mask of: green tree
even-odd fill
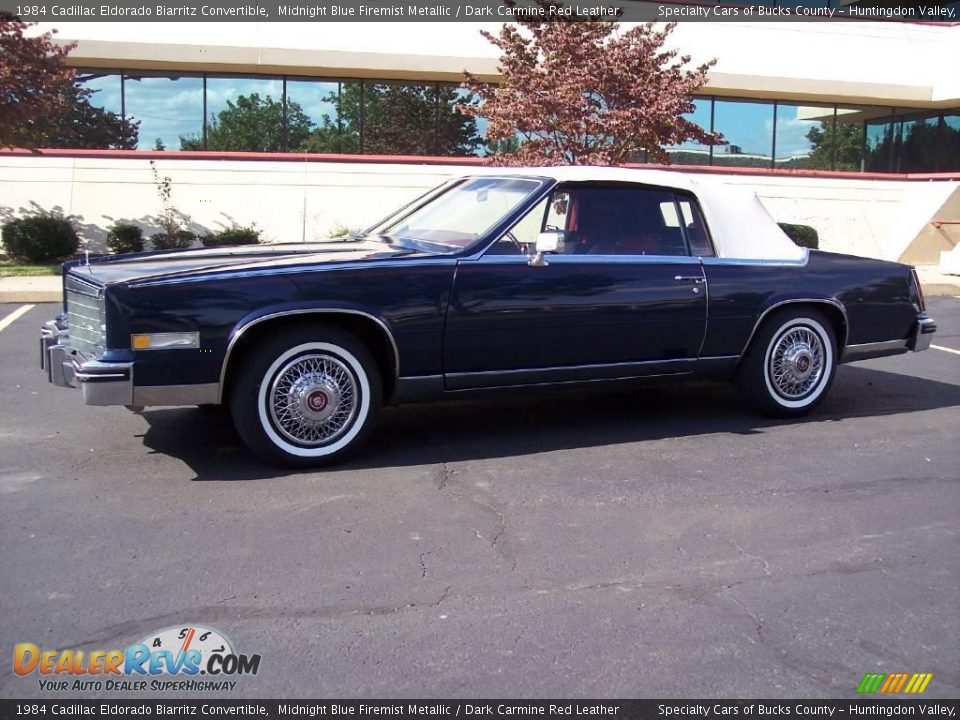
[[[457,87],[392,83],[366,83],[362,99],[359,83],[346,83],[339,93],[330,93],[324,100],[334,105],[338,117],[324,116],[304,147],[309,152],[360,153],[361,115],[363,126],[363,152],[370,154],[418,155],[439,155],[456,156],[473,154],[481,144],[475,118],[458,113],[455,108],[462,100]]]
[[[227,101],[227,107],[211,118],[207,130],[207,150],[265,152],[299,151],[310,136],[313,124],[297,102],[288,102],[286,110],[286,138],[284,134],[284,110],[282,101],[275,101],[269,95],[263,98],[257,93],[239,96],[233,101]],[[180,136],[181,150],[204,150],[202,135]]]

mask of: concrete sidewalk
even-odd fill
[[[27,303],[60,302],[62,298],[61,276],[57,275],[25,277],[0,277],[0,303]]]
[[[942,273],[937,266],[918,266],[917,271],[925,296],[960,296],[960,275]]]
[[[61,280],[59,276],[40,276],[38,277],[12,277],[0,278],[0,303],[26,303],[61,302]],[[960,275],[949,275],[939,272],[937,268],[920,266],[918,272],[926,296],[951,295],[960,297]]]

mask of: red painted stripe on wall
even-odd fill
[[[371,164],[392,164],[442,166],[456,165],[485,166],[485,159],[473,156],[454,157],[436,156],[334,154],[198,151],[163,151],[68,149],[0,149],[0,156],[108,159],[229,161],[342,163]],[[623,166],[629,168],[652,169],[691,173],[756,176],[774,176],[804,178],[880,180],[920,181],[960,181],[960,171],[939,173],[887,173],[716,166],[688,165],[663,165],[648,163],[632,163]]]

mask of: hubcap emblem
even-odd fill
[[[315,391],[309,395],[307,402],[310,410],[318,413],[323,411],[327,406],[329,402],[327,395],[321,391]]]

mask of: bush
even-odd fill
[[[237,226],[206,234],[202,239],[203,245],[207,247],[217,247],[243,245],[259,244],[261,240],[261,231],[253,225],[248,226]]]
[[[116,223],[108,229],[106,243],[111,252],[118,254],[142,252],[144,248],[144,241],[142,229],[136,225],[125,223]]]
[[[196,239],[195,235],[189,231],[181,229],[172,234],[163,232],[152,235],[150,239],[154,250],[172,250],[189,248],[193,244]]]
[[[75,254],[79,246],[79,239],[69,220],[59,215],[43,213],[11,220],[2,227],[2,240],[7,252],[16,259],[36,263],[41,263],[68,258]]]
[[[818,249],[819,243],[819,237],[817,232],[812,226],[784,223],[778,223],[780,227],[795,244],[801,247],[812,249]]]

